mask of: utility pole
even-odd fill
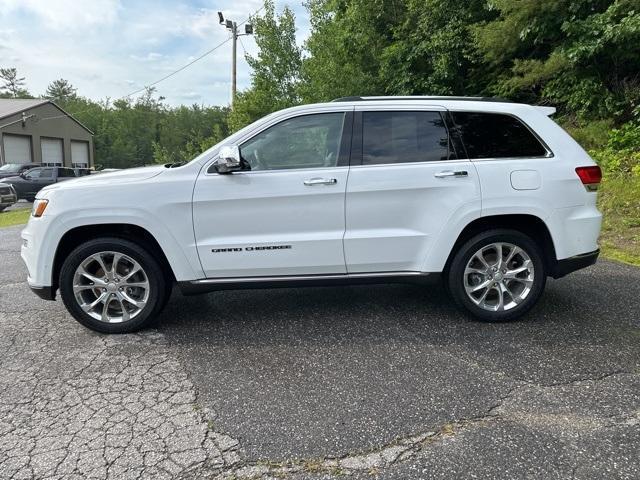
[[[238,33],[238,26],[236,22],[228,19],[225,20],[223,14],[219,10],[218,15],[220,24],[225,26],[231,33],[232,37],[232,58],[231,93],[231,107],[233,110],[237,89],[237,45],[238,37],[242,36],[251,35],[253,34],[253,27],[250,23],[245,24],[245,33],[241,34]]]

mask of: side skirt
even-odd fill
[[[193,295],[222,290],[232,290],[278,288],[307,287],[368,284],[403,283],[424,284],[432,274],[423,272],[377,272],[371,273],[336,274],[322,275],[275,276],[215,278],[177,282],[184,295]]]

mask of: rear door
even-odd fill
[[[346,229],[344,241],[345,257],[349,273],[381,272],[417,272],[421,271],[439,233],[452,218],[472,209],[481,210],[481,200],[478,176],[475,167],[469,160],[459,159],[448,133],[446,120],[447,110],[440,107],[391,107],[375,105],[356,107],[351,165],[346,194]]]

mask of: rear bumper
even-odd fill
[[[595,264],[600,253],[599,249],[592,252],[578,255],[557,261],[555,267],[551,273],[552,277],[557,279],[575,271]]]

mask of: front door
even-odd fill
[[[466,211],[480,211],[481,200],[478,176],[474,165],[468,160],[459,160],[449,138],[445,120],[446,110],[438,107],[407,107],[403,110],[377,107],[357,107],[354,131],[354,149],[346,196],[346,231],[344,243],[348,273],[383,272],[419,272],[423,270],[427,257],[432,250],[438,235],[449,222]]]
[[[240,145],[240,151],[246,170],[229,174],[217,174],[213,166],[203,170],[196,182],[193,201],[194,232],[200,259],[206,278],[303,275],[314,274],[338,274],[346,272],[342,242],[345,229],[344,207],[352,113],[339,112],[311,114],[289,118],[262,131]]]

